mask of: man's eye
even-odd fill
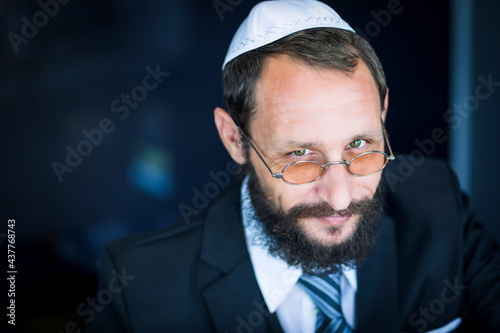
[[[361,148],[365,146],[367,142],[365,140],[359,139],[360,140],[355,140],[350,143],[349,143],[348,147],[351,148]]]
[[[300,149],[302,150],[297,150],[292,152],[293,155],[296,156],[304,156],[311,152],[310,151],[309,149]]]

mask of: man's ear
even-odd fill
[[[384,108],[381,113],[381,117],[384,123],[385,123],[386,119],[387,112],[388,108],[388,103],[389,89],[387,88],[386,94],[384,102]]]
[[[229,153],[233,160],[239,164],[244,164],[246,159],[245,159],[242,148],[240,144],[240,134],[238,128],[231,117],[226,111],[219,107],[214,109],[214,120],[220,137],[225,147]]]

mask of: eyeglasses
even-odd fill
[[[354,157],[349,161],[344,160],[336,162],[331,162],[323,164],[316,161],[299,161],[288,164],[282,169],[281,173],[273,172],[258,151],[249,138],[237,124],[239,130],[260,158],[273,177],[277,179],[282,179],[285,183],[293,185],[300,185],[310,183],[317,180],[328,170],[328,166],[332,165],[343,164],[351,175],[358,177],[362,177],[374,174],[384,169],[388,162],[395,159],[388,139],[386,130],[383,121],[381,120],[384,138],[389,150],[390,156],[381,151],[372,151],[364,152]]]

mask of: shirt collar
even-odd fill
[[[302,270],[297,267],[291,267],[278,257],[273,256],[269,253],[265,243],[267,237],[262,229],[262,224],[256,219],[255,212],[250,197],[248,189],[248,175],[243,182],[241,187],[242,217],[245,234],[246,242],[256,279],[270,313],[274,313],[297,282],[302,274]],[[356,269],[344,269],[343,274],[355,292],[357,288]]]

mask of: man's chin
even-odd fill
[[[298,221],[304,235],[309,241],[318,245],[325,246],[339,245],[351,238],[355,231],[359,217],[357,216],[347,216],[339,217],[331,217],[311,218],[301,219]]]

